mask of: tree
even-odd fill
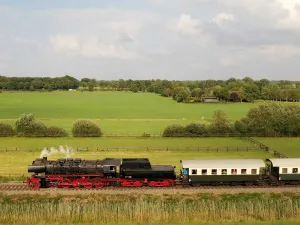
[[[136,84],[132,84],[131,88],[130,86],[130,91],[135,92],[135,93],[139,91],[138,86]]]
[[[244,90],[244,98],[249,102],[253,102],[258,99],[260,95],[259,94],[259,90],[256,84],[252,83],[246,83],[243,88]]]
[[[213,120],[209,127],[209,132],[213,134],[222,134],[231,133],[232,131],[232,126],[227,118],[227,116],[225,112],[221,110],[218,110],[214,112],[213,116]]]
[[[78,120],[73,124],[72,133],[74,137],[100,137],[102,134],[100,127],[96,124],[89,120]]]
[[[185,129],[186,129],[186,134],[187,132],[188,136],[201,136],[205,134],[207,134],[207,129],[205,124],[195,123],[190,123],[192,124],[188,124]]]
[[[162,136],[165,137],[182,137],[187,136],[187,135],[186,131],[185,126],[181,125],[178,125],[174,124],[176,125],[171,125],[167,126],[163,132]]]
[[[15,133],[11,125],[3,123],[0,123],[0,137],[6,137],[13,136]]]

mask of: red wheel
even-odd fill
[[[86,180],[81,184],[85,187],[83,188],[90,189],[92,188],[92,183],[90,181]]]
[[[78,189],[80,188],[81,184],[80,185],[80,180],[74,180],[72,183],[73,188]]]
[[[95,187],[95,188],[99,189],[103,188],[105,184],[104,183],[104,182],[97,180],[95,181],[93,182],[95,183],[93,183]]]

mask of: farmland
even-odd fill
[[[287,156],[288,157],[300,157],[300,138],[294,137],[296,138],[254,138],[257,140],[267,145],[273,150],[279,151],[281,153]]]
[[[193,122],[197,122],[210,123],[214,111],[220,109],[226,112],[230,121],[234,121],[246,115],[249,109],[258,105],[258,103],[237,103],[215,104],[180,104],[168,98],[164,98],[152,93],[109,92],[55,92],[51,93],[45,92],[17,92],[13,93],[9,92],[5,92],[0,94],[0,122],[7,122],[11,124],[18,118],[21,113],[34,113],[35,117],[47,125],[55,125],[64,128],[70,132],[73,122],[77,119],[89,118],[100,126],[104,133],[117,134],[139,134],[143,133],[160,134],[165,127],[170,124],[187,124]]]

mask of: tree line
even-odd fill
[[[67,131],[61,127],[53,126],[48,127],[44,124],[36,119],[32,114],[22,114],[15,122],[14,127],[8,124],[4,123],[0,123],[0,137],[9,137],[13,136],[26,137],[67,137],[68,135]],[[98,137],[102,136],[102,132],[99,126],[89,120],[78,120],[74,122],[72,129],[72,133],[73,137]]]
[[[61,90],[76,89],[79,87],[80,83],[76,78],[66,75],[63,77],[57,77],[53,78],[47,77],[10,77],[0,76],[0,90],[7,90],[11,91],[15,90],[24,91],[49,90],[47,91],[57,90]]]
[[[232,123],[228,119],[226,113],[221,110],[214,111],[212,123],[208,124],[198,123],[193,123],[186,125],[180,125],[176,124],[167,126],[163,132],[163,137],[191,137],[214,136],[248,136],[257,137],[262,136],[275,137],[280,136],[287,137],[298,137],[300,134],[300,107],[294,104],[286,105],[271,103],[269,104],[261,105],[256,108],[250,109],[246,116]]]
[[[300,83],[285,80],[274,82],[264,79],[256,81],[249,77],[242,79],[231,78],[227,80],[209,80],[187,81],[152,80],[122,80],[106,81],[87,78],[82,78],[80,81],[73,77],[67,75],[63,77],[54,78],[44,77],[46,78],[17,77],[8,77],[0,76],[0,90],[23,90],[25,91],[46,90],[50,91],[55,90],[79,89],[82,91],[93,91],[97,90],[104,91],[120,91],[147,92],[156,93],[165,97],[172,97],[175,101],[188,103],[201,102],[207,97],[213,97],[217,98],[221,101],[228,102],[252,102],[259,99],[266,100],[300,102]]]

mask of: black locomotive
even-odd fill
[[[34,173],[34,175],[26,181],[31,186],[37,188],[57,187],[64,188],[78,188],[82,187],[87,188],[101,188],[104,186],[118,186],[131,187],[152,186],[165,187],[174,185],[176,181],[175,167],[170,165],[151,165],[150,161],[146,158],[126,158],[122,159],[108,158],[101,160],[86,160],[77,158],[71,159],[48,160],[46,156],[43,158],[34,160],[28,168],[28,173]]]

